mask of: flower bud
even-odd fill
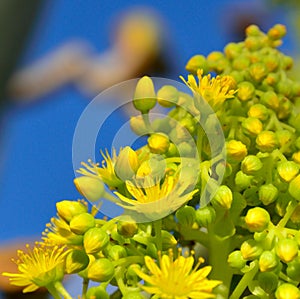
[[[167,152],[169,148],[170,144],[170,142],[168,136],[163,133],[153,133],[148,139],[148,145],[150,149],[151,152],[157,154],[163,154]]]
[[[78,201],[77,201],[64,200],[57,203],[56,204],[56,208],[59,216],[68,222],[75,216],[80,214],[83,213],[87,212],[87,207],[82,203]]]
[[[278,285],[278,277],[275,273],[271,272],[264,272],[258,274],[258,279],[259,285],[266,293],[270,294],[274,294],[275,291]]]
[[[271,54],[267,56],[266,55],[263,59],[263,62],[268,70],[268,72],[272,72],[277,70],[275,69],[277,69],[279,65],[279,61],[278,56],[273,54],[273,55]]]
[[[88,266],[89,262],[89,258],[87,254],[83,251],[74,249],[67,255],[65,265],[65,270],[67,274],[72,274],[77,273],[83,270]]]
[[[89,287],[86,294],[86,299],[109,299],[110,297],[109,295],[104,288],[105,287],[99,286],[92,286],[94,287]]]
[[[238,162],[242,161],[245,158],[247,154],[247,150],[246,146],[242,142],[234,140],[231,140],[226,143],[226,145],[227,157],[230,163],[231,162]]]
[[[156,96],[154,86],[152,80],[152,79],[147,76],[143,76],[138,82],[136,86],[133,102],[135,108],[143,113],[146,113],[153,108],[156,104]]]
[[[250,231],[255,232],[261,232],[267,228],[270,222],[270,216],[268,212],[264,209],[259,207],[254,207],[256,208],[249,209],[245,217],[245,221],[247,226]]]
[[[261,255],[259,259],[259,267],[261,272],[271,271],[275,269],[278,264],[279,261],[277,256],[271,251],[264,251]]]
[[[202,69],[204,74],[208,72],[208,67],[206,59],[203,55],[195,55],[188,61],[185,67],[187,71],[195,75],[197,75],[197,71],[200,69]]]
[[[216,213],[214,208],[210,206],[206,206],[202,208],[200,208],[197,210],[196,211],[196,220],[197,224],[201,227],[208,227],[208,225],[214,222],[216,218]]]
[[[239,188],[239,189],[243,190],[249,187],[251,184],[253,177],[245,174],[241,171],[238,171],[235,177],[235,183]]]
[[[135,174],[139,166],[138,156],[137,155],[135,151],[128,146],[125,147],[125,148],[120,151],[120,153],[117,158],[115,166],[115,171],[118,177],[124,181],[132,178]]]
[[[288,190],[291,196],[295,199],[299,201],[300,201],[300,175],[297,175],[289,184]]]
[[[270,131],[263,131],[259,133],[256,139],[256,145],[258,149],[262,152],[272,152],[277,146],[277,140],[276,135],[274,132]]]
[[[241,269],[245,267],[246,263],[246,261],[243,257],[241,251],[237,250],[229,254],[227,261],[230,267],[237,269]]]
[[[298,254],[298,246],[297,242],[293,239],[290,239],[286,238],[284,239],[280,239],[276,245],[276,253],[279,258],[284,262],[287,263],[292,261]]]
[[[254,174],[261,169],[263,165],[260,159],[256,156],[252,155],[247,155],[243,160],[241,164],[241,169],[244,173],[248,175],[252,175]]]
[[[298,204],[290,218],[290,219],[293,223],[300,224],[300,204]]]
[[[248,68],[250,64],[251,63],[249,58],[247,56],[243,55],[238,55],[232,62],[232,66],[233,70],[241,71]]]
[[[157,95],[157,100],[160,105],[167,108],[175,106],[175,105],[178,101],[178,95],[179,97],[178,91],[174,86],[168,85],[166,85],[159,89]]]
[[[165,175],[166,167],[165,160],[161,159],[161,157],[158,158],[154,156],[150,158],[150,159],[143,162],[142,163],[138,169],[136,174],[136,178],[138,179],[142,179],[148,176],[159,180],[163,178]]]
[[[173,235],[167,231],[166,230],[162,230],[161,232],[162,242],[162,249],[165,250],[169,250],[167,249],[172,248],[177,245],[177,241]]]
[[[259,199],[264,205],[268,205],[276,200],[278,196],[278,189],[272,184],[267,184],[265,185],[261,185],[263,186],[259,187]]]
[[[294,142],[295,138],[293,133],[287,130],[276,130],[276,132],[275,132],[278,142],[280,149],[283,153],[291,153],[291,146]]]
[[[70,222],[70,227],[71,231],[75,233],[80,235],[85,233],[86,231],[95,226],[95,220],[93,216],[91,214],[87,213],[84,213],[74,216]]]
[[[114,267],[111,261],[105,258],[99,258],[101,259],[97,259],[89,265],[88,270],[88,274],[87,274],[89,279],[96,282],[105,282],[109,280],[113,277],[114,273]]]
[[[99,178],[88,176],[82,176],[74,179],[74,183],[78,192],[82,195],[88,200],[92,202],[94,202],[100,199],[105,193],[105,188],[103,183]]]
[[[117,229],[118,233],[126,238],[130,238],[134,236],[137,232],[138,231],[138,227],[136,223],[134,222],[127,222],[120,221],[117,225]]]
[[[263,125],[260,120],[256,118],[248,117],[242,122],[242,126],[244,130],[244,132],[250,135],[251,136],[256,136],[262,131],[263,127]]]
[[[190,206],[184,206],[182,207],[176,211],[176,214],[175,214],[178,220],[180,225],[188,227],[192,227],[194,223],[196,220],[196,213],[194,208]]]
[[[251,106],[248,111],[248,117],[252,118],[256,118],[263,121],[267,119],[269,115],[268,110],[264,105],[260,104],[256,104],[252,106]]]
[[[149,133],[149,129],[148,129],[142,116],[143,115],[137,115],[139,116],[134,116],[130,117],[130,127],[133,132],[139,136],[141,136],[145,135]]]
[[[281,24],[277,24],[270,29],[269,30],[267,34],[270,39],[275,40],[281,39],[281,38],[285,36],[287,31],[285,26]]]
[[[111,247],[110,247],[108,251],[108,255],[112,261],[116,261],[127,256],[127,253],[125,248],[119,245],[115,245]]]
[[[299,289],[295,286],[291,284],[287,283],[282,283],[277,289],[275,293],[276,299],[285,299],[289,298],[294,299],[300,299],[300,293]]]
[[[289,263],[286,271],[288,276],[292,279],[296,281],[300,281],[300,257],[298,257]]]
[[[85,251],[89,254],[93,254],[98,252],[104,248],[108,243],[109,241],[109,237],[107,233],[100,228],[96,227],[89,229],[84,235],[84,237],[83,242]]]
[[[280,79],[280,77],[277,72],[275,73],[269,73],[265,79],[264,79],[263,83],[267,84],[269,86],[274,86]],[[268,69],[269,67],[271,68],[276,66],[276,64],[274,64],[270,66],[266,65]]]
[[[272,110],[277,110],[279,107],[279,99],[277,95],[274,91],[267,91],[261,96],[261,100],[262,104],[264,104],[268,107],[274,109]]]
[[[264,64],[260,62],[257,62],[252,64],[249,69],[249,73],[252,79],[257,82],[261,82],[268,73],[268,72]]]
[[[255,232],[253,236],[254,240],[258,242],[261,242],[265,240],[268,234],[269,233],[265,230],[266,231],[259,232]]]
[[[238,84],[238,88],[237,97],[242,101],[246,101],[251,100],[255,93],[255,88],[252,83],[248,82],[249,81],[245,81]]]
[[[225,185],[221,185],[218,189],[213,199],[212,198],[212,203],[214,206],[218,206],[223,208],[227,210],[229,210],[231,206],[233,198],[232,192],[230,188]]]
[[[251,239],[248,240],[243,242],[240,249],[243,257],[246,260],[253,260],[257,258],[262,254],[263,250],[261,246],[255,240]]]
[[[224,52],[227,58],[232,60],[233,59],[241,54],[242,48],[240,44],[231,42],[226,45],[224,49]]]
[[[289,182],[297,175],[299,171],[299,167],[295,162],[291,161],[288,161],[279,163],[278,162],[277,171],[282,180],[286,182]]]
[[[300,151],[296,152],[295,152],[292,157],[293,161],[296,163],[300,164]]]

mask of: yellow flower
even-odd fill
[[[193,75],[189,75],[187,81],[181,77],[182,80],[190,87],[192,91],[201,95],[208,103],[212,108],[217,109],[223,104],[225,100],[229,98],[233,98],[236,91],[235,89],[236,83],[232,76],[219,76],[211,78],[210,74],[203,76],[203,70],[198,70],[197,75],[198,79],[198,83]]]
[[[178,179],[173,176],[166,176],[162,184],[158,181],[148,176],[142,182],[138,181],[134,183],[130,181],[126,181],[126,186],[132,198],[129,198],[117,192],[114,193],[125,203],[118,204],[128,210],[133,210],[144,215],[153,220],[161,218],[175,211],[185,203],[190,200],[197,191],[197,189],[187,193],[186,192],[188,185],[188,179],[183,185]]]
[[[42,243],[41,245],[37,245],[31,250],[28,244],[27,247],[28,251],[26,253],[20,250],[18,252],[18,256],[19,260],[15,261],[18,267],[19,273],[3,273],[4,276],[8,276],[10,280],[11,284],[18,286],[25,287],[22,292],[24,293],[36,291],[40,287],[47,287],[54,284],[54,283],[63,279],[64,275],[64,263],[66,255],[70,252],[63,247],[57,247],[59,246],[52,247],[44,246]]]
[[[206,279],[211,270],[211,266],[206,266],[200,269],[199,268],[200,264],[204,261],[201,257],[196,265],[193,269],[194,260],[194,256],[182,256],[179,250],[180,255],[174,261],[173,252],[169,250],[169,254],[161,256],[159,252],[159,267],[151,257],[145,255],[145,263],[151,275],[146,274],[136,267],[135,273],[148,284],[140,286],[149,294],[156,294],[153,298],[174,299],[215,298],[215,296],[212,292],[213,288],[220,284],[221,281]]]

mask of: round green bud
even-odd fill
[[[268,55],[263,58],[263,62],[270,73],[271,72],[276,71],[277,67],[278,69],[279,64],[279,60],[277,55],[273,54],[270,54]]]
[[[273,40],[278,40],[285,36],[287,31],[285,26],[281,24],[277,24],[271,28],[267,33],[268,37]]]
[[[275,86],[278,82],[280,79],[280,77],[278,73],[269,73],[265,79],[264,78],[263,84],[266,84],[268,86]],[[276,66],[273,64],[272,66],[268,66],[267,64],[267,68]]]
[[[287,283],[282,283],[277,289],[275,293],[276,299],[285,299],[289,298],[294,299],[300,299],[300,290],[295,286],[291,284]]]
[[[295,162],[291,161],[284,161],[286,162],[282,162],[278,163],[277,170],[278,173],[281,179],[285,182],[289,182],[297,175],[299,171],[299,167]]]
[[[263,250],[260,244],[255,241],[256,240],[250,239],[248,240],[243,242],[240,249],[243,257],[246,260],[254,260],[260,256],[262,254]]]
[[[259,133],[256,139],[256,147],[262,152],[271,152],[278,146],[276,134],[274,132],[270,131],[263,131]]]
[[[264,105],[260,104],[256,104],[252,106],[251,106],[248,111],[248,116],[252,118],[256,118],[261,120],[263,121],[267,119],[269,115],[268,109]]]
[[[250,25],[245,29],[246,36],[260,36],[262,33],[258,26],[256,25],[252,25],[254,24]]]
[[[186,117],[182,119],[179,122],[179,124],[185,128],[192,134],[194,133],[196,128],[195,121],[190,117]],[[206,125],[207,127],[207,122]]]
[[[245,217],[245,221],[247,226],[250,231],[255,232],[261,232],[267,228],[270,222],[270,216],[268,212],[264,209],[259,207],[254,207],[256,208],[249,209]]]
[[[300,175],[297,175],[289,184],[288,191],[293,198],[299,201],[300,201]]]
[[[263,129],[263,125],[261,121],[259,119],[251,117],[248,117],[242,121],[242,128],[243,128],[245,133],[251,136],[257,136]]]
[[[227,44],[224,49],[224,52],[227,58],[231,60],[237,57],[241,54],[242,50],[242,48],[240,44],[231,42]]]
[[[277,110],[279,107],[279,99],[277,95],[274,91],[267,91],[262,94],[261,99],[262,104],[264,104],[268,107],[274,110]]]
[[[192,227],[194,223],[196,220],[196,214],[195,209],[191,206],[183,206],[176,211],[176,218],[177,218],[180,225],[188,227]]]
[[[95,226],[95,220],[93,216],[91,214],[87,213],[84,213],[74,216],[70,222],[70,227],[71,231],[75,233],[80,235],[85,233],[86,231]]]
[[[109,248],[108,253],[109,258],[114,261],[116,261],[127,256],[127,253],[125,248],[119,245],[113,245],[113,246]]]
[[[286,239],[281,239],[277,242],[276,247],[276,253],[279,258],[284,262],[287,263],[292,261],[298,254],[298,245],[296,241],[297,240],[292,239],[284,238]]]
[[[112,263],[109,259],[103,258],[99,258],[101,259],[97,259],[89,265],[87,274],[89,279],[96,282],[105,282],[109,280],[113,277],[114,273],[114,267]]]
[[[170,141],[167,135],[163,133],[154,133],[149,137],[147,142],[151,152],[157,154],[163,154],[167,152],[169,148],[170,144]]]
[[[200,208],[197,210],[196,211],[196,220],[197,224],[201,227],[208,227],[208,225],[214,222],[216,218],[216,213],[214,208],[210,206],[206,206],[202,208]]]
[[[237,97],[242,101],[246,101],[251,100],[255,93],[255,88],[253,84],[247,81],[245,81],[238,84],[238,88]]]
[[[178,95],[178,91],[174,86],[168,85],[166,85],[164,86],[158,90],[157,95],[157,100],[160,105],[167,108],[175,106],[178,101],[179,93]]]
[[[67,274],[72,274],[77,273],[83,270],[88,266],[89,262],[89,258],[87,254],[83,251],[74,249],[67,255],[65,263],[65,270]]]
[[[243,257],[241,251],[237,250],[229,254],[227,261],[230,267],[237,269],[241,269],[245,267],[246,263],[246,261]]]
[[[278,277],[275,273],[271,272],[264,272],[258,274],[258,279],[259,285],[266,293],[270,294],[274,294],[275,291],[278,285]]]
[[[265,230],[266,231],[259,232],[255,232],[253,236],[254,240],[258,242],[261,242],[265,240],[268,234],[269,233]]]
[[[232,67],[234,70],[243,71],[243,70],[248,68],[251,62],[250,61],[248,57],[244,55],[240,55],[235,58],[234,59],[232,62]]]
[[[235,183],[238,188],[239,186],[239,189],[243,190],[249,187],[251,184],[253,177],[245,174],[241,171],[238,171],[235,177]]]
[[[153,108],[156,104],[156,96],[154,86],[152,79],[147,76],[143,76],[137,83],[134,95],[133,103],[135,108],[143,113],[146,113]]]
[[[126,274],[126,279],[129,280],[138,281],[140,280],[137,274],[136,275],[136,270],[141,270],[141,266],[138,264],[131,264],[127,269],[126,273],[125,276]]]
[[[109,295],[104,288],[105,287],[99,286],[92,286],[94,287],[89,287],[86,294],[86,299],[109,299],[110,297]]]
[[[286,270],[288,276],[292,279],[296,281],[300,281],[300,257],[298,257],[289,263],[288,262],[288,266]]]
[[[268,205],[276,200],[278,196],[278,189],[272,184],[267,184],[259,187],[259,199],[264,205]]]
[[[74,183],[78,192],[82,195],[88,200],[92,202],[94,202],[98,200],[105,195],[105,188],[103,183],[99,178],[90,176],[82,176],[74,179]]]
[[[261,272],[265,272],[274,270],[277,266],[279,261],[277,256],[276,256],[274,252],[270,251],[264,251],[261,255],[259,259],[259,268]]]
[[[123,299],[146,299],[146,297],[139,292],[137,291],[130,291],[126,293],[122,298]]]
[[[215,206],[225,208],[223,209],[229,210],[231,206],[233,198],[232,192],[230,188],[225,185],[221,185],[218,189],[215,195],[212,200],[212,204]]]
[[[293,133],[287,130],[276,130],[276,132],[275,132],[278,142],[281,152],[286,153],[291,153],[291,145],[294,144],[295,140],[295,137]]]
[[[84,248],[87,254],[93,254],[98,252],[104,248],[108,243],[109,241],[109,237],[107,233],[100,228],[96,227],[92,228],[90,228],[84,235],[84,236],[83,240]]]
[[[119,221],[117,225],[117,229],[118,233],[126,238],[130,238],[134,236],[137,233],[138,229],[138,225],[134,222],[129,222]]]
[[[266,44],[267,40],[266,36],[262,35],[258,35],[260,36],[250,36],[246,37],[245,42],[245,46],[249,51],[253,51],[254,52],[260,49]]]
[[[177,241],[173,235],[167,231],[166,230],[162,230],[161,232],[162,242],[162,249],[165,250],[169,250],[167,249],[172,248],[177,245]]]
[[[260,82],[265,78],[268,73],[268,72],[264,64],[260,62],[256,62],[258,63],[252,63],[249,69],[249,73],[252,79],[256,82]]]
[[[226,145],[227,158],[230,163],[239,162],[241,162],[246,156],[248,152],[247,153],[247,149],[246,145],[239,141],[235,140],[231,140],[227,142]]]
[[[187,71],[195,75],[197,75],[197,71],[201,69],[203,70],[203,73],[207,73],[208,71],[208,67],[206,59],[203,55],[195,55],[188,61],[185,67]]]
[[[252,175],[254,174],[261,169],[263,165],[260,159],[256,156],[252,155],[247,155],[243,160],[241,164],[241,169],[244,173],[248,175]]]
[[[292,57],[285,55],[284,54],[281,60],[281,67],[285,70],[289,70],[293,67],[294,61]]]
[[[137,115],[139,116],[134,116],[130,117],[130,127],[133,132],[139,136],[141,136],[145,135],[149,133],[149,129],[148,129],[142,116],[143,115]]]
[[[82,203],[78,201],[77,201],[64,200],[57,203],[56,204],[56,208],[59,216],[65,220],[65,221],[70,222],[73,217],[82,213],[86,213],[87,211],[87,206]]]

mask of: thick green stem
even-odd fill
[[[161,232],[162,226],[162,220],[160,219],[156,221],[155,221],[153,225],[154,225],[155,236],[157,249],[159,251],[163,250],[162,249],[162,236]]]
[[[64,299],[72,299],[72,298],[68,292],[66,290],[60,281],[58,281],[54,283],[54,286],[57,291],[62,295]]]
[[[48,291],[53,297],[55,299],[61,299],[61,297],[59,293],[56,288],[55,288],[53,284],[50,284],[47,286],[46,287]]]
[[[285,226],[290,218],[294,211],[298,205],[299,204],[295,201],[291,201],[288,206],[286,210],[286,214],[284,216],[277,225],[278,228],[282,228],[285,227]]]
[[[193,229],[189,227],[181,227],[180,226],[179,231],[183,239],[187,241],[192,240],[197,242],[200,243],[206,247],[208,247],[209,242],[209,238],[207,233],[204,232],[197,229]]]
[[[88,289],[89,279],[83,279],[82,292],[82,299],[86,299],[86,294]]]

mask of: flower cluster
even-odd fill
[[[300,298],[300,202],[300,84],[287,76],[294,60],[278,50],[286,31],[284,25],[276,25],[264,34],[256,25],[246,28],[246,37],[243,42],[227,44],[223,52],[212,52],[206,57],[197,54],[188,61],[186,68],[190,73],[185,81],[192,93],[183,92],[170,85],[166,85],[157,90],[149,77],[143,77],[137,83],[133,97],[133,105],[140,114],[130,118],[131,129],[139,136],[147,136],[146,144],[137,149],[127,146],[116,151],[102,153],[103,163],[83,162],[74,183],[78,191],[90,204],[83,200],[75,201],[65,200],[57,203],[57,216],[52,218],[43,234],[42,242],[27,253],[20,253],[18,264],[19,274],[5,273],[13,284],[25,287],[24,292],[33,291],[42,286],[48,288],[54,298],[71,298],[61,283],[64,274],[76,274],[83,278],[82,299],[110,298],[107,288],[110,284],[118,287],[111,298],[135,299],[144,298],[185,299],[208,298],[229,299],[250,298]],[[123,214],[113,219],[99,219],[97,214],[103,200],[108,200],[123,209]],[[164,118],[151,119],[151,110],[156,106],[168,109]],[[200,267],[204,260],[198,256],[207,255],[207,265]],[[100,284],[89,288],[89,280]]]

